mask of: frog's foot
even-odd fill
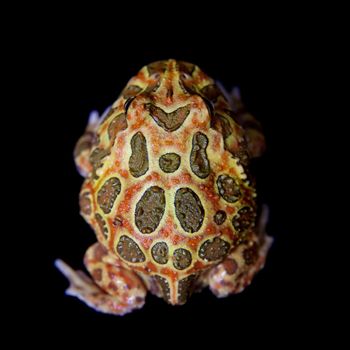
[[[76,271],[71,268],[61,260],[56,260],[55,264],[58,269],[66,276],[70,283],[69,287],[66,291],[67,295],[75,296],[97,311],[110,314],[119,315],[123,315],[143,306],[146,294],[146,290],[141,280],[132,272],[124,268],[107,263],[102,262],[101,252],[101,248],[98,243],[89,248],[85,257],[85,263],[93,279],[89,278],[83,271]]]
[[[96,132],[101,120],[103,120],[109,110],[108,107],[101,117],[99,115],[97,111],[93,111],[90,113],[87,126],[83,135],[81,136],[76,144],[74,151],[74,158],[76,166],[79,172],[83,177],[87,177],[92,170],[92,166],[89,160],[90,153],[92,148],[97,142]]]
[[[247,112],[243,103],[242,102],[241,96],[239,88],[235,87],[232,91],[229,98],[230,104],[233,110],[236,115],[236,121],[242,126],[245,131],[245,136],[247,143],[249,155],[253,158],[261,156],[264,152],[266,147],[264,134],[263,134],[261,125],[256,119],[253,115]]]
[[[209,286],[212,292],[219,297],[225,297],[230,294],[242,292],[251,282],[254,276],[264,265],[268,251],[273,241],[271,237],[267,236],[265,232],[265,228],[267,221],[268,212],[267,207],[264,207],[261,215],[257,229],[257,234],[256,239],[247,243],[243,243],[230,253],[224,261],[209,271],[205,281]]]

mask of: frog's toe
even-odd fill
[[[70,285],[65,294],[76,297],[95,310],[104,313],[118,315],[123,315],[143,306],[146,292],[144,288],[140,286],[137,286],[139,288],[132,288],[136,286],[129,286],[128,287],[123,279],[118,279],[115,283],[113,290],[109,289],[105,291],[101,288],[89,277],[83,272],[74,270],[61,260],[56,260],[54,264],[69,281]]]

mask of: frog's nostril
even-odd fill
[[[166,96],[168,98],[172,98],[174,93],[174,92],[172,87],[169,87],[167,91]]]

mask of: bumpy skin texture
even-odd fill
[[[143,68],[128,84],[107,114],[99,120],[92,118],[85,133],[78,142],[75,151],[75,159],[79,172],[86,178],[81,190],[80,199],[81,214],[95,231],[98,242],[87,251],[85,264],[93,279],[71,269],[61,261],[56,264],[72,283],[67,293],[76,296],[99,311],[121,315],[142,306],[147,290],[173,304],[183,304],[193,291],[208,286],[219,297],[239,292],[250,283],[253,276],[263,265],[271,240],[264,232],[265,216],[260,225],[256,224],[256,192],[248,168],[250,158],[262,154],[264,147],[264,140],[259,123],[245,111],[236,92],[230,102],[218,86],[196,66],[190,63],[167,60],[153,63]]]

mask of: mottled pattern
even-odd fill
[[[217,225],[221,225],[226,221],[227,215],[224,210],[220,210],[216,212],[214,216],[214,221]]]
[[[91,204],[90,196],[89,192],[84,192],[80,194],[79,198],[79,202],[81,213],[83,213],[85,215],[90,215],[92,211]]]
[[[92,147],[94,139],[94,134],[90,132],[87,132],[79,139],[75,147],[74,152],[74,157],[76,158],[83,152],[88,150]]]
[[[151,252],[153,259],[159,264],[165,264],[167,263],[169,258],[168,253],[169,252],[168,245],[164,242],[158,242],[152,247]]]
[[[142,90],[142,88],[138,86],[134,85],[129,85],[123,90],[122,95],[125,99],[128,99],[133,97],[140,93]]]
[[[179,248],[174,251],[173,260],[173,264],[176,269],[181,270],[185,269],[190,266],[192,261],[192,257],[191,253],[187,250],[183,248]]]
[[[158,107],[153,104],[147,104],[147,108],[151,116],[158,125],[165,130],[169,132],[172,132],[178,129],[184,122],[186,118],[190,112],[190,106],[188,105],[179,108],[172,112],[168,113],[159,107]]]
[[[180,72],[183,73],[184,73],[190,76],[192,75],[194,71],[196,66],[194,64],[186,62],[181,61],[177,63],[177,66]]]
[[[182,188],[176,191],[175,198],[175,209],[177,218],[180,222],[181,226],[185,231],[190,233],[197,232],[200,228],[203,222],[204,216],[204,209],[198,196],[194,191],[189,188]]]
[[[201,89],[201,93],[208,99],[213,102],[217,102],[216,101],[219,96],[223,96],[222,93],[216,84],[210,84]]]
[[[98,282],[102,280],[102,269],[98,268],[94,270],[93,269],[92,276],[96,282]]]
[[[127,128],[127,124],[126,117],[125,113],[122,113],[113,118],[108,127],[108,135],[111,142],[113,144],[117,135],[119,132],[124,130]]]
[[[232,135],[233,131],[229,121],[228,121],[227,117],[219,114],[216,114],[216,118],[218,118],[221,125],[221,131],[223,135],[225,146],[226,150],[227,149],[226,144],[226,139],[230,136]]]
[[[95,231],[99,242],[88,249],[83,261],[92,278],[74,271],[62,263],[57,263],[60,270],[67,276],[71,283],[67,293],[76,296],[98,311],[121,315],[143,306],[147,290],[171,304],[184,304],[194,290],[199,291],[208,286],[213,293],[219,297],[241,292],[251,281],[256,272],[263,266],[271,240],[265,233],[266,214],[255,223],[257,210],[255,184],[249,168],[250,159],[262,154],[265,146],[259,123],[244,108],[238,92],[234,91],[232,96],[197,66],[188,62],[164,60],[146,65],[131,79],[105,115],[100,119],[97,112],[91,113],[85,133],[79,140],[74,152],[77,169],[85,179],[79,199],[81,214]]]
[[[232,222],[233,225],[235,229],[238,233],[242,233],[243,231],[247,230],[252,226],[254,226],[255,222],[255,213],[252,208],[246,206],[240,209],[239,209],[238,213],[233,217]]]
[[[178,300],[179,304],[184,304],[190,296],[192,294],[195,284],[196,279],[196,275],[190,275],[178,281]]]
[[[106,181],[98,192],[97,197],[97,202],[104,213],[106,214],[110,213],[113,207],[115,201],[121,190],[121,185],[120,180],[116,177],[112,177]]]
[[[98,213],[96,213],[95,216],[96,221],[98,225],[100,231],[105,238],[109,237],[108,236],[108,229],[106,225],[106,223],[102,216]]]
[[[181,158],[178,154],[174,153],[167,153],[163,155],[162,155],[159,160],[159,165],[163,172],[164,171],[166,173],[172,173],[176,171],[179,167],[181,162]]]
[[[164,73],[164,72],[166,69],[166,62],[164,61],[157,61],[152,63],[148,65],[147,66],[147,70],[150,76],[157,73],[157,74]]]
[[[161,288],[163,297],[165,301],[169,302],[170,300],[170,288],[169,283],[166,278],[163,277],[158,275],[155,275],[154,278],[160,287]]]
[[[104,149],[97,147],[92,152],[89,159],[91,164],[93,168],[92,177],[94,179],[98,179],[98,177],[96,173],[98,169],[102,167],[104,158],[108,156],[110,154],[110,150],[108,149]]]
[[[216,237],[216,238],[205,241],[201,246],[199,250],[199,256],[203,259],[207,261],[213,261],[221,259],[227,255],[229,251],[230,245],[228,242],[218,237]]]
[[[117,247],[117,251],[118,253],[121,257],[129,262],[134,263],[139,263],[145,261],[145,256],[135,241],[130,238],[130,237],[124,235],[120,237]]]
[[[243,252],[243,256],[244,260],[247,265],[251,265],[255,263],[257,261],[258,257],[258,247],[257,243],[254,242],[250,247],[245,249]]]
[[[192,171],[200,178],[204,179],[209,175],[210,171],[210,166],[208,158],[206,153],[206,149],[208,145],[208,138],[202,132],[198,132],[193,136],[192,143],[192,148],[190,156],[190,163]]]
[[[223,198],[226,201],[230,203],[234,203],[235,202],[240,198],[241,194],[240,188],[238,183],[237,183],[235,179],[230,176],[225,174],[226,175],[221,175],[218,177],[217,184],[219,193]]]
[[[143,195],[136,205],[135,216],[135,222],[138,229],[144,234],[148,234],[154,231],[158,226],[164,214],[166,204],[165,199],[164,190],[157,186],[153,186],[145,191]]]
[[[223,265],[224,268],[228,275],[232,275],[236,272],[238,268],[238,264],[235,259],[229,258],[228,258],[224,260]]]
[[[149,164],[146,140],[144,136],[140,131],[132,137],[131,142],[131,147],[132,153],[130,157],[129,162],[130,173],[135,177],[139,177],[145,174],[149,168]]]

